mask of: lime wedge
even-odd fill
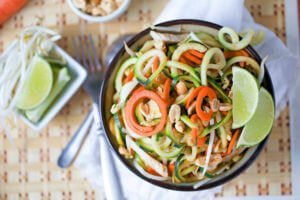
[[[235,129],[244,126],[252,117],[256,109],[258,102],[258,97],[259,92],[257,82],[255,78],[251,73],[246,70],[239,67],[233,67],[232,71],[233,73],[233,84],[232,88],[233,98],[233,121],[232,128]]]
[[[275,115],[274,107],[274,103],[272,97],[265,88],[261,88],[259,94],[259,101],[255,113],[251,119],[245,126],[242,132],[238,142],[237,146],[253,146],[259,143],[267,136],[271,129],[274,121],[274,113]]]
[[[52,87],[53,81],[53,74],[50,66],[48,62],[41,58],[37,56],[32,59],[32,60],[29,66],[29,70],[27,78],[24,83],[22,90],[18,98],[17,104],[17,108],[25,110],[32,109],[38,106],[46,99],[50,92]]]

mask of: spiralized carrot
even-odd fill
[[[193,100],[195,99],[202,88],[202,86],[200,86],[195,89],[193,91],[189,96],[186,102],[186,105],[185,106],[187,110],[190,106]]]
[[[174,163],[170,163],[168,166],[168,170],[169,174],[173,174],[175,166],[175,164]]]
[[[191,66],[200,65],[202,63],[202,59],[204,55],[204,54],[199,52],[195,50],[189,50],[185,52],[180,56],[179,61],[185,64],[187,64]]]
[[[211,100],[217,97],[215,92],[214,91],[214,90],[209,87],[205,86],[202,86],[202,88],[199,92],[197,99],[196,106],[196,110],[197,114],[201,120],[205,121],[209,121],[211,118],[213,114],[212,110],[211,110],[208,112],[203,111],[202,108],[203,101],[205,97],[209,97],[210,99]]]
[[[196,141],[198,134],[199,136],[199,130],[198,132],[197,128],[192,128],[191,135],[192,133],[192,141],[195,145],[197,141]],[[198,119],[198,117],[195,113],[194,115],[192,115],[190,119],[192,121],[190,122],[196,123]]]
[[[161,176],[161,175],[157,173],[154,169],[148,166],[147,165],[146,170],[147,172],[153,175],[157,176]]]
[[[164,86],[163,97],[163,98],[168,105],[169,103],[169,101],[171,86],[172,81],[169,77],[165,82]]]
[[[183,56],[182,55],[179,59],[179,61],[190,66],[193,66],[194,65],[191,61],[187,59]]]
[[[224,53],[224,57],[227,59],[237,56],[249,56],[249,55],[245,50],[231,51],[226,51],[225,49]]]
[[[125,107],[125,119],[130,129],[136,133],[143,136],[151,136],[158,133],[159,132],[163,129],[167,119],[167,106],[163,99],[161,99],[159,95],[154,92],[147,90],[143,90],[130,97]],[[135,109],[140,100],[144,99],[146,98],[154,100],[157,104],[160,110],[161,114],[161,119],[159,123],[154,127],[146,126],[139,125],[135,117]]]
[[[249,53],[245,50],[240,50],[236,51],[224,51],[224,57],[227,59],[229,59],[236,56],[244,56],[249,57]],[[241,67],[244,67],[245,66],[245,62],[241,62],[239,63]]]
[[[132,70],[131,70],[127,77],[124,79],[124,83],[128,83],[129,82],[133,79],[134,75],[134,71]]]
[[[193,55],[188,52],[184,52],[182,56],[187,59],[196,64],[199,65],[202,63],[201,59],[200,59],[197,57]]]
[[[228,155],[231,154],[232,150],[233,150],[234,146],[235,145],[237,140],[240,133],[240,129],[237,129],[233,135],[229,144],[228,147],[226,154]]]
[[[196,50],[191,49],[191,50],[186,51],[194,56],[198,57],[196,58],[201,58],[201,60],[204,56],[204,53],[202,53]]]
[[[159,57],[156,56],[153,62],[153,72],[157,70],[159,67]]]
[[[179,62],[186,64],[188,64],[187,60],[185,58],[181,57],[179,58]]]
[[[133,96],[140,92],[140,91],[145,90],[145,87],[142,85],[141,85],[136,88],[138,89],[135,89],[132,93]]]
[[[198,136],[197,145],[199,147],[205,145],[206,139],[206,137],[202,137],[200,139]]]
[[[190,122],[197,123],[199,125],[199,127],[197,128],[192,128],[192,133],[191,131],[192,136],[192,140],[194,144],[196,144],[199,148],[199,146],[203,146],[204,145],[206,140],[205,137],[201,137],[200,139],[200,131],[204,130],[203,129],[203,127],[201,123],[198,123],[196,122],[199,122],[199,118],[197,114],[193,114],[195,115],[192,115],[190,119],[192,121]]]

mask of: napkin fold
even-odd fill
[[[196,19],[210,21],[225,26],[233,27],[237,31],[241,31],[248,28],[252,28],[256,31],[262,30],[266,33],[265,41],[255,48],[262,57],[269,56],[266,65],[269,71],[274,87],[276,103],[276,111],[277,116],[285,106],[289,95],[297,81],[296,75],[299,74],[299,63],[297,57],[292,54],[285,46],[279,38],[271,31],[261,25],[255,23],[249,12],[244,6],[244,0],[228,0],[224,1],[216,0],[171,0],[166,6],[156,21],[156,23],[175,19]],[[121,183],[127,199],[133,200],[138,199],[147,199],[151,200],[162,199],[170,199],[174,200],[185,199],[213,199],[216,192],[220,191],[220,187],[209,190],[196,192],[179,192],[163,189],[152,185],[144,181],[126,169],[124,165],[117,159],[115,159],[116,164],[119,172]],[[103,190],[103,183],[101,177],[101,165],[99,155],[99,144],[93,129],[96,127],[92,127],[91,132],[87,138],[75,163],[84,176],[88,179],[97,190]]]

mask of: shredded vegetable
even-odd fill
[[[115,78],[115,96],[111,112],[115,116],[122,116],[117,120],[119,132],[115,131],[114,135],[120,148],[124,145],[131,153],[133,164],[141,174],[150,179],[179,183],[195,182],[194,187],[196,188],[231,168],[234,163],[239,161],[229,157],[233,154],[241,156],[245,153],[236,147],[236,142],[239,137],[239,133],[243,127],[238,129],[232,129],[232,66],[239,67],[246,69],[261,82],[264,74],[263,67],[265,60],[259,65],[247,48],[255,35],[251,29],[240,37],[236,32],[229,28],[222,28],[215,36],[205,32],[183,32],[167,27],[152,27],[150,34],[151,38],[135,49],[128,55],[124,55]],[[126,141],[122,142],[120,134],[115,132],[126,135]],[[125,158],[129,157],[124,152],[120,152]],[[111,123],[116,123],[113,119]]]

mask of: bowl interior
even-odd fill
[[[164,182],[152,180],[145,177],[133,167],[132,163],[119,154],[117,149],[117,145],[107,125],[107,121],[111,116],[110,109],[113,102],[112,98],[114,91],[114,78],[121,62],[125,60],[129,56],[125,52],[123,47],[114,58],[111,63],[107,72],[102,86],[102,90],[100,98],[101,114],[104,129],[108,139],[114,151],[122,162],[134,173],[145,180],[155,185],[176,190],[189,191],[206,189],[220,185],[230,180],[238,175],[248,167],[256,158],[266,142],[267,138],[258,145],[248,149],[242,159],[234,165],[232,169],[208,181],[203,181],[202,185],[196,189],[193,188],[194,183],[185,183],[175,184],[171,182]],[[195,20],[177,20],[173,21],[167,22],[158,25],[163,26],[181,26],[183,30],[197,32],[204,32],[216,35],[221,26],[207,22]],[[146,40],[150,39],[149,33],[150,29],[146,29],[138,34],[129,41],[128,44],[133,50],[142,45]],[[271,93],[274,99],[272,84],[267,69],[262,85]],[[261,59],[251,46],[246,48],[252,56],[260,63]]]

